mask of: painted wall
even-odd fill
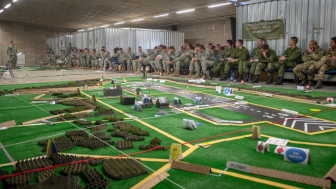
[[[30,66],[35,65],[40,63],[44,56],[44,52],[46,45],[46,37],[68,34],[72,34],[72,30],[65,30],[49,28],[32,26],[7,22],[0,22],[0,41],[1,45],[0,54],[0,65],[5,65],[10,57],[7,54],[7,49],[10,44],[10,41],[14,41],[17,47],[19,52],[25,53],[25,65]]]

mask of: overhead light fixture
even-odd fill
[[[170,15],[168,14],[163,14],[161,15],[153,16],[153,18],[161,17]]]
[[[208,8],[212,8],[222,6],[232,4],[230,2],[228,3],[226,3],[214,5],[208,6]]]
[[[189,9],[187,10],[176,12],[178,14],[189,12],[195,11],[195,9]]]
[[[2,9],[1,8],[0,13],[4,11],[4,9]]]
[[[10,3],[5,6],[6,9],[10,7],[12,5]]]
[[[82,30],[78,30],[78,32],[86,30],[84,29],[80,29]]]
[[[143,20],[143,18],[139,18],[141,19],[132,20],[131,22],[134,22]]]
[[[92,30],[94,28],[90,28],[87,30]]]
[[[104,26],[99,26],[102,27],[108,27],[110,25],[102,25]]]
[[[119,23],[115,23],[114,25],[124,24],[124,22],[117,22]]]
[[[13,2],[17,2],[19,0],[13,0]]]

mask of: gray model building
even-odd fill
[[[118,96],[122,95],[122,90],[120,85],[117,85],[117,88],[104,88],[104,97],[109,97]]]
[[[120,103],[123,105],[134,105],[135,103],[135,97],[123,95],[121,96],[120,97]]]
[[[167,97],[159,97],[158,99],[157,97],[156,106],[158,108],[169,108],[169,101]]]

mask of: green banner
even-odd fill
[[[285,20],[281,19],[276,19],[278,20],[272,20],[256,22],[251,22],[243,23],[242,30],[242,34],[243,40],[257,40],[258,38],[262,38],[265,40],[283,39],[284,38],[285,30]]]

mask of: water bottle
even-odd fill
[[[232,82],[234,79],[234,72],[235,71],[231,70],[231,74],[230,79]]]

